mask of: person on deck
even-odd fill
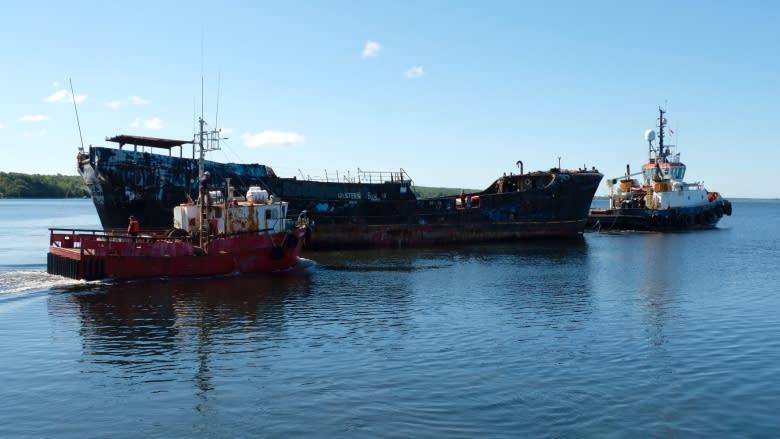
[[[135,237],[137,236],[140,230],[140,225],[138,221],[135,217],[131,215],[129,218],[129,223],[127,229],[127,233],[132,236]]]
[[[210,173],[206,170],[200,178],[199,185],[199,202],[204,203],[205,201],[205,206],[211,206],[211,200],[209,192],[211,184]]]

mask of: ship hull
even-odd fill
[[[467,195],[479,201],[472,204],[456,196],[416,199],[410,181],[396,178],[372,181],[349,179],[339,182],[277,177],[270,168],[263,165],[249,165],[204,161],[215,183],[228,177],[239,195],[250,186],[259,186],[289,202],[289,213],[292,217],[306,210],[315,224],[309,249],[429,246],[473,242],[504,241],[545,237],[563,237],[581,234],[585,228],[591,202],[602,176],[598,171],[550,171],[500,177],[485,190]],[[126,227],[128,215],[136,215],[144,228],[171,229],[170,209],[196,193],[197,162],[190,159],[91,146],[89,154],[80,155],[79,170],[89,188],[102,225],[106,229],[120,229]]]
[[[476,224],[455,225],[451,224],[431,225],[386,224],[380,225],[317,225],[309,248],[317,250],[380,248],[434,247],[473,243],[510,242],[533,239],[556,238],[563,239],[580,235],[585,228],[586,220],[578,221],[512,223],[493,223],[488,226]]]
[[[610,230],[631,231],[678,231],[715,228],[723,215],[731,215],[732,209],[729,200],[719,199],[704,205],[663,209],[633,208],[603,209],[592,209],[588,219],[587,226],[588,230],[606,231]]]
[[[234,273],[268,273],[290,269],[298,264],[306,233],[305,228],[299,228],[292,232],[241,236],[216,239],[210,242],[205,250],[198,248],[187,242],[146,237],[113,236],[97,232],[61,231],[52,230],[47,258],[47,273],[88,280],[110,279],[124,280],[159,277],[213,276]]]

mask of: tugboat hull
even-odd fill
[[[210,242],[207,251],[183,241],[163,238],[116,236],[98,231],[73,231],[51,230],[50,246],[47,258],[47,272],[76,279],[94,280],[105,279],[124,280],[157,277],[209,276],[236,273],[269,273],[288,269],[297,265],[306,234],[305,228],[299,228],[291,232],[220,239]]]
[[[704,206],[664,209],[629,208],[611,209],[592,209],[586,226],[590,230],[600,231],[617,230],[656,231],[676,231],[715,228],[723,215],[731,215],[731,204],[728,200],[720,199]]]

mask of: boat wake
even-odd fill
[[[12,295],[64,287],[70,287],[76,285],[87,284],[82,280],[75,280],[49,274],[42,271],[0,271],[0,296],[8,295]]]

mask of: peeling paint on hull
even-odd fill
[[[475,205],[460,204],[455,196],[419,199],[414,196],[410,181],[348,182],[326,182],[277,177],[267,165],[206,162],[205,166],[216,183],[229,177],[238,194],[245,193],[249,186],[261,186],[289,203],[289,215],[294,216],[306,209],[315,225],[310,248],[317,249],[424,246],[474,242],[507,241],[530,238],[574,236],[583,233],[592,199],[603,176],[596,171],[562,171],[536,172],[499,178],[483,191],[467,195],[474,197]],[[144,227],[171,228],[170,209],[197,193],[197,161],[179,157],[91,146],[89,153],[79,156],[79,171],[87,183],[103,227],[107,229],[125,228],[129,214],[136,215]]]

